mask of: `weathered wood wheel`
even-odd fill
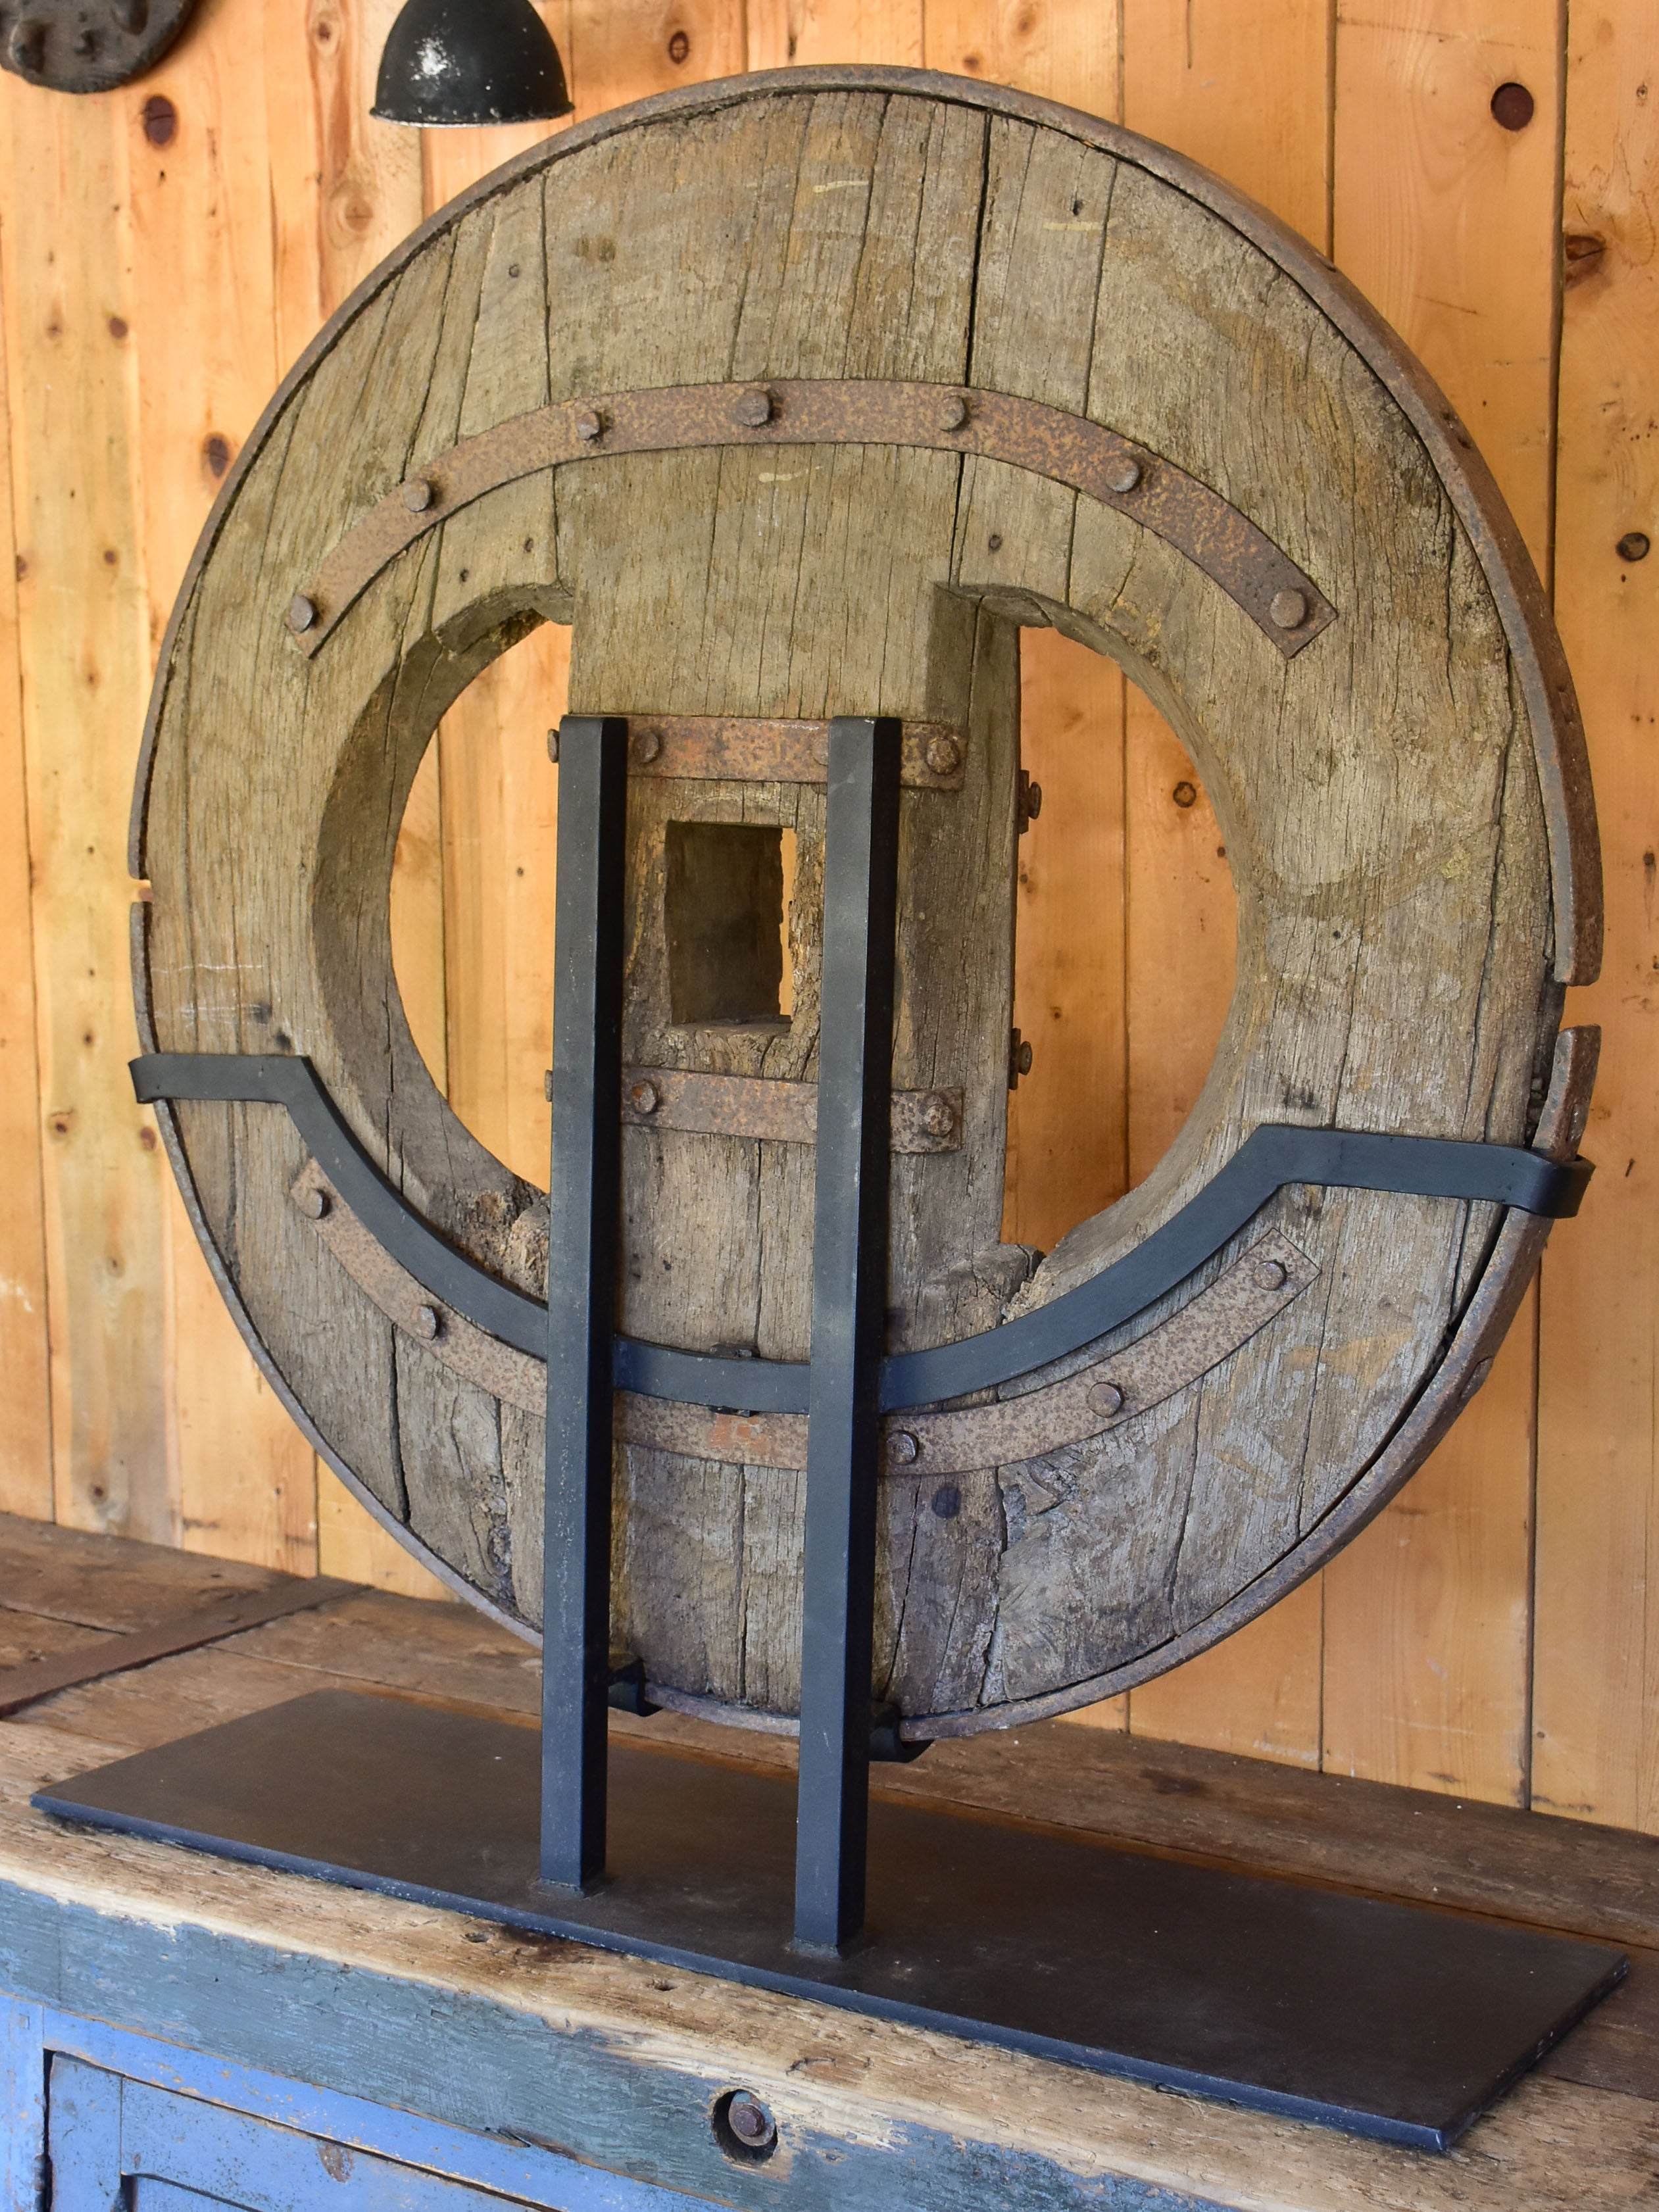
[[[1595,826],[1572,691],[1527,556],[1466,434],[1418,367],[1319,257],[1199,169],[1128,133],[1034,99],[908,71],[828,69],[698,87],[577,127],[501,171],[416,234],[333,319],[274,399],[217,505],[166,641],[137,800],[134,870],[151,881],[136,963],[148,1051],[306,1056],[360,1145],[418,1216],[499,1283],[537,1292],[545,1268],[546,1206],[460,1127],[413,1048],[391,968],[388,882],[403,803],[436,722],[473,676],[539,621],[573,623],[572,709],[632,716],[622,1328],[648,1342],[793,1361],[806,1358],[826,716],[905,718],[890,1279],[892,1350],[936,1347],[1045,1308],[1170,1223],[1265,1123],[1482,1140],[1571,1158],[1589,1095],[1589,1038],[1557,1040],[1563,984],[1595,973],[1600,926]],[[1094,1343],[976,1400],[889,1422],[876,1682],[915,1736],[966,1732],[1084,1704],[1157,1674],[1251,1618],[1348,1539],[1406,1479],[1481,1381],[1548,1227],[1498,1203],[1288,1182],[1205,1263]],[[1238,984],[1216,1065],[1182,1136],[1146,1182],[1044,1259],[1001,1243],[1018,745],[1018,630],[1047,623],[1120,661],[1176,726],[1214,797],[1239,897]],[[541,1607],[541,1370],[532,1353],[435,1298],[353,1210],[289,1118],[258,1103],[162,1104],[174,1165],[247,1340],[321,1450],[409,1546],[478,1601],[532,1632]],[[613,1620],[663,1702],[784,1726],[798,1699],[804,1422],[620,1396]],[[793,1011],[779,1012],[783,833],[793,836]]]

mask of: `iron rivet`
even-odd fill
[[[763,388],[756,388],[743,392],[737,400],[736,413],[738,422],[744,427],[757,428],[764,426],[772,419],[775,405],[774,394]]]
[[[324,1218],[329,1209],[329,1195],[319,1188],[308,1187],[299,1194],[295,1202],[302,1214],[313,1221]]]
[[[942,733],[937,733],[929,738],[925,749],[926,765],[932,773],[946,776],[955,772],[961,764],[961,747],[957,738]]]
[[[575,411],[573,420],[573,425],[576,436],[584,442],[595,442],[602,437],[605,425],[598,411],[589,407],[581,407]]]
[[[544,1071],[544,1100],[550,1104],[553,1102],[554,1091],[554,1072],[550,1069]]]
[[[1173,787],[1171,796],[1177,807],[1186,810],[1192,808],[1196,803],[1198,793],[1196,786],[1190,781],[1183,779]]]
[[[1488,1358],[1477,1362],[1464,1383],[1459,1394],[1459,1403],[1466,1404],[1475,1396],[1490,1375],[1493,1363],[1492,1358]]]
[[[889,1461],[895,1465],[907,1465],[914,1463],[920,1457],[921,1447],[915,1435],[903,1431],[896,1431],[889,1435],[887,1449]]]
[[[1087,1395],[1087,1402],[1091,1412],[1109,1419],[1121,1412],[1126,1401],[1121,1389],[1110,1382],[1103,1381],[1091,1385]]]
[[[931,1503],[933,1513],[943,1521],[956,1518],[961,1510],[962,1498],[959,1488],[951,1483],[941,1486],[934,1493]]]
[[[1028,819],[1035,820],[1040,817],[1042,803],[1042,788],[1038,782],[1028,781],[1025,792],[1025,810]]]
[[[1003,539],[1000,533],[992,532],[988,538],[988,548],[994,554],[1002,550]]]
[[[771,2115],[757,2100],[747,2093],[740,2093],[732,2097],[727,2107],[726,2118],[732,2134],[745,2148],[757,2151],[768,2148],[776,2141],[777,2130]]]
[[[292,599],[288,614],[290,629],[296,633],[303,633],[313,627],[318,617],[318,610],[314,602],[304,593],[298,593]]]
[[[434,488],[428,480],[418,477],[409,480],[404,485],[403,494],[405,506],[411,514],[420,514],[430,509],[434,501]]]
[[[1526,87],[1516,82],[1507,82],[1495,89],[1491,100],[1491,112],[1500,126],[1511,132],[1517,132],[1526,128],[1535,113],[1535,100]]]
[[[634,746],[635,757],[641,764],[648,764],[653,762],[661,755],[662,741],[659,732],[647,729],[638,735]]]
[[[935,1091],[927,1095],[921,1105],[919,1118],[921,1127],[926,1133],[939,1138],[948,1136],[955,1127],[955,1116],[950,1100],[941,1092]]]
[[[441,1322],[438,1311],[431,1305],[422,1304],[416,1309],[414,1318],[415,1328],[417,1334],[428,1341],[434,1340],[441,1334]]]
[[[1288,631],[1297,628],[1307,619],[1308,609],[1306,597],[1299,590],[1287,588],[1274,593],[1269,606],[1270,617],[1278,629]]]
[[[629,1093],[629,1101],[635,1111],[643,1115],[650,1115],[657,1110],[660,1103],[659,1093],[655,1086],[648,1081],[642,1081],[633,1085]]]
[[[968,419],[969,410],[966,400],[960,393],[949,393],[941,401],[939,416],[939,428],[947,433],[955,431],[964,426]]]
[[[550,761],[556,765],[559,760],[560,748],[560,733],[557,727],[549,728],[547,735],[547,747]]]
[[[1282,1262],[1273,1259],[1265,1259],[1259,1261],[1252,1270],[1252,1279],[1256,1287],[1265,1291],[1270,1291],[1283,1287],[1288,1279],[1288,1270]]]
[[[38,21],[25,20],[18,21],[12,32],[9,45],[10,57],[15,66],[25,74],[38,75],[43,69],[46,26]]]
[[[1650,550],[1650,542],[1647,534],[1638,530],[1624,534],[1617,543],[1616,550],[1620,558],[1627,562],[1639,562],[1646,557]]]
[[[1121,495],[1127,495],[1138,489],[1142,481],[1143,471],[1139,462],[1132,456],[1125,456],[1121,459],[1110,465],[1105,480],[1108,489]]]

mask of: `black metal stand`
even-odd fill
[[[1398,2140],[1442,2148],[1623,1974],[1626,1962],[1603,1947],[1174,1863],[1046,1832],[877,1800],[870,1861],[870,1691],[881,1413],[1004,1381],[1099,1335],[1202,1263],[1289,1179],[1483,1197],[1554,1213],[1573,1211],[1586,1174],[1511,1148],[1341,1132],[1260,1128],[1206,1191],[1127,1259],[1034,1316],[942,1350],[884,1358],[900,743],[897,722],[844,717],[830,726],[810,1367],[736,1362],[634,1342],[616,1330],[627,722],[571,717],[562,725],[549,1287],[544,1315],[434,1237],[366,1160],[307,1062],[161,1055],[134,1065],[140,1097],[262,1098],[284,1105],[374,1232],[462,1312],[547,1358],[545,1622],[541,1745],[524,1729],[375,1697],[322,1692],[122,1762],[36,1797],[48,1812],[531,1927]],[[607,1742],[613,1389],[719,1403],[739,1378],[744,1402],[809,1413],[799,1773],[793,1796],[779,1777]]]

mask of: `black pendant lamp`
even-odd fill
[[[476,126],[554,118],[573,112],[557,47],[529,0],[407,0],[386,40],[380,66],[374,115],[382,120],[421,126]]]

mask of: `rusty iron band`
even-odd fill
[[[1276,544],[1211,487],[1108,427],[1042,404],[975,387],[869,380],[687,385],[562,402],[510,420],[448,449],[386,495],[333,549],[313,579],[298,588],[287,612],[289,629],[303,653],[313,655],[384,568],[435,526],[493,489],[541,471],[603,456],[737,447],[863,444],[958,453],[1006,464],[1065,485],[1128,516],[1191,560],[1232,599],[1288,660],[1335,620],[1335,608]]]
[[[824,785],[827,779],[830,724],[827,719],[629,714],[628,720],[629,775],[655,778]],[[901,784],[908,788],[955,791],[963,787],[968,733],[955,723],[906,720],[902,725]]]
[[[1138,1341],[1065,1376],[973,1408],[889,1416],[882,1473],[922,1480],[1026,1462],[1105,1434],[1146,1413],[1218,1366],[1298,1298],[1320,1274],[1317,1264],[1276,1229],[1258,1238],[1210,1285]],[[378,1243],[312,1158],[303,1167],[289,1194],[337,1261],[388,1319],[447,1370],[524,1412],[539,1416],[545,1409],[546,1371],[544,1361],[495,1337],[434,1297]],[[617,1391],[613,1426],[618,1441],[700,1461],[801,1471],[806,1467],[807,1416],[796,1413],[747,1413]]]

